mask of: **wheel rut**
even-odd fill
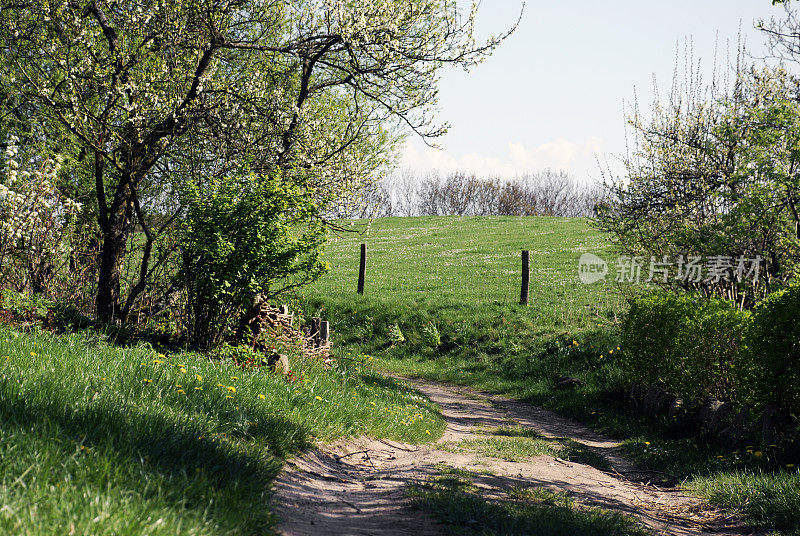
[[[280,520],[276,531],[283,536],[330,535],[423,536],[448,534],[447,527],[413,505],[407,494],[409,486],[438,476],[443,465],[475,474],[474,483],[486,498],[495,498],[514,488],[542,487],[552,491],[565,492],[579,504],[610,509],[634,516],[652,534],[681,536],[702,534],[731,535],[755,534],[751,529],[711,508],[702,501],[675,488],[665,488],[651,484],[646,471],[638,471],[623,455],[619,443],[594,432],[580,424],[529,404],[464,388],[413,379],[404,379],[440,406],[448,427],[439,442],[428,445],[411,445],[366,437],[337,441],[319,446],[288,461],[284,472],[277,480],[273,501]],[[570,440],[605,458],[607,465],[601,469],[550,455],[536,455],[521,461],[509,461],[482,453],[468,445],[498,437],[498,429],[510,427],[534,432],[552,440]]]

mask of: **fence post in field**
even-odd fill
[[[320,321],[320,328],[319,332],[320,336],[320,346],[324,347],[328,346],[330,340],[329,321]]]
[[[319,347],[320,335],[320,330],[321,318],[317,317],[312,317],[310,336],[312,339],[314,349],[315,348]]]
[[[358,294],[364,295],[365,276],[366,268],[366,244],[361,243],[359,272],[358,287]]]
[[[530,265],[529,267],[529,250],[522,250],[522,276],[520,300],[520,305],[528,305],[529,295]]]

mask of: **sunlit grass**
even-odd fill
[[[269,505],[270,485],[285,458],[320,439],[367,434],[411,442],[427,441],[440,435],[445,424],[427,399],[400,382],[373,375],[369,366],[347,361],[325,371],[319,362],[293,360],[294,373],[303,381],[289,381],[264,369],[247,370],[195,354],[163,355],[146,347],[118,348],[96,340],[96,336],[73,335],[60,337],[40,332],[21,334],[5,326],[0,330],[0,532],[10,534],[238,534],[264,534],[274,522]]]
[[[783,530],[785,534],[800,534],[798,526],[798,513],[800,513],[800,473],[796,469],[777,473],[766,473],[750,471],[737,471],[721,473],[694,479],[689,485],[692,490],[716,503],[741,513],[752,525]]]

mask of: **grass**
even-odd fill
[[[742,456],[740,462],[721,464],[719,456],[729,457],[731,448],[692,437],[690,421],[643,417],[632,410],[627,402],[629,384],[618,358],[623,352],[617,334],[618,319],[626,311],[626,297],[644,289],[619,286],[612,281],[585,286],[579,282],[578,261],[581,254],[591,252],[611,261],[617,258],[603,237],[582,219],[532,217],[428,217],[376,219],[364,234],[343,234],[331,243],[325,255],[333,269],[309,290],[303,301],[308,316],[321,315],[330,321],[338,351],[372,354],[380,370],[470,386],[522,399],[578,420],[603,433],[625,440],[629,453],[646,467],[673,472],[687,483],[718,480],[721,488],[731,490],[729,499],[709,486],[695,487],[717,505],[733,505],[747,490],[747,476],[738,487],[724,475],[750,474],[755,486],[760,472],[790,479],[800,464],[797,451],[788,450],[768,460]],[[520,250],[531,251],[530,307],[519,306]],[[359,243],[367,243],[368,260],[365,296],[355,294],[359,257]],[[750,522],[766,528],[784,527],[779,516],[750,516]],[[574,389],[554,390],[555,380],[560,376],[574,376],[583,382]],[[772,512],[769,495],[751,494],[749,501],[762,511]],[[517,449],[519,440],[496,440],[497,448]],[[577,445],[567,445],[576,457],[592,455]],[[767,452],[769,445],[753,444],[753,450]],[[787,494],[800,498],[800,489],[789,487]],[[434,325],[439,337],[431,336]]]
[[[408,493],[418,507],[430,513],[442,523],[451,534],[480,536],[501,535],[505,536],[591,535],[638,536],[648,534],[635,520],[618,512],[579,504],[566,494],[553,492],[542,488],[514,488],[507,490],[502,497],[489,497],[473,482],[479,475],[441,465],[439,474],[411,488]]]
[[[689,485],[692,490],[716,503],[738,512],[752,525],[777,529],[789,534],[800,534],[798,526],[798,513],[800,509],[800,473],[764,473],[753,471],[730,471],[693,479]]]
[[[459,451],[466,450],[476,452],[484,456],[493,457],[513,462],[522,462],[527,461],[536,456],[545,455],[561,458],[565,460],[589,465],[602,470],[610,469],[609,461],[600,454],[593,451],[586,446],[576,441],[566,438],[547,438],[533,430],[520,426],[506,426],[498,428],[487,430],[485,434],[445,446]]]
[[[440,436],[445,424],[429,401],[406,385],[374,374],[367,363],[344,361],[325,371],[319,363],[294,359],[292,368],[301,381],[289,381],[264,369],[244,369],[195,354],[161,355],[146,345],[124,348],[112,346],[93,333],[58,336],[39,331],[20,333],[7,326],[0,328],[0,534],[229,535],[265,534],[275,523],[269,507],[270,487],[284,459],[318,440],[365,434],[416,443]]]
[[[613,257],[601,234],[588,227],[584,219],[495,217],[466,218],[443,217],[435,218],[390,218],[374,221],[367,235],[344,235],[332,241],[325,255],[333,270],[309,290],[305,302],[307,316],[322,315],[331,321],[337,345],[350,351],[374,354],[383,370],[475,386],[544,404],[554,397],[552,383],[560,375],[577,375],[585,384],[578,397],[587,402],[579,409],[572,399],[574,392],[557,393],[549,405],[574,408],[587,416],[611,413],[600,407],[604,404],[615,407],[624,383],[614,362],[618,342],[613,329],[618,315],[625,309],[625,298],[612,283],[584,285],[578,279],[578,259],[582,253],[591,252]],[[523,248],[531,251],[530,307],[519,306],[520,252]],[[356,295],[359,242],[368,244],[367,284],[364,297]],[[395,326],[401,330],[406,341],[392,344]],[[431,326],[438,332],[438,344],[432,343]]]

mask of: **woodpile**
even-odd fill
[[[274,348],[266,346],[275,342],[280,342],[287,346],[295,347],[304,355],[322,359],[326,364],[330,364],[330,338],[329,323],[318,318],[313,318],[311,324],[301,329],[295,327],[294,316],[286,305],[275,307],[270,304],[264,296],[260,294],[255,298],[251,307],[240,324],[236,337],[242,344],[246,343],[255,349],[267,354],[274,353]],[[282,363],[287,360],[279,358],[284,356],[277,356]]]

